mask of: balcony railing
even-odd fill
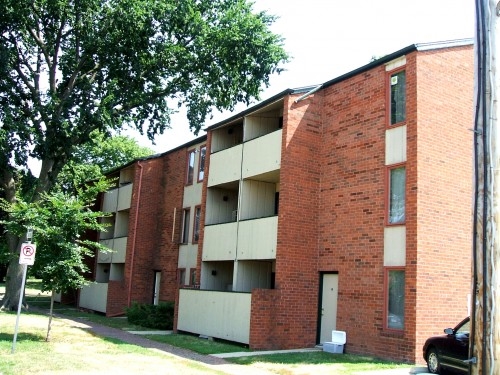
[[[202,258],[203,261],[220,260],[234,260],[236,257],[237,231],[237,223],[235,222],[206,226],[204,232],[204,240]]]
[[[237,293],[188,289],[181,289],[179,296],[178,320],[177,329],[184,331],[241,343],[249,344],[250,328],[251,293]]]
[[[93,283],[81,288],[80,292],[79,303],[79,307],[99,312],[106,313],[106,308],[108,289],[108,283]]]

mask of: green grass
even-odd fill
[[[21,331],[18,337],[18,351],[32,353],[33,357],[22,357],[23,367],[5,355],[6,351],[10,351],[12,336],[3,324],[7,315],[12,321],[14,313],[0,313],[0,326],[0,375],[38,373],[70,371],[74,373],[87,373],[103,371],[102,365],[86,364],[87,357],[83,363],[78,363],[82,356],[92,357],[96,350],[102,351],[103,355],[110,355],[119,358],[124,352],[129,353],[138,361],[155,361],[151,359],[137,359],[133,356],[152,355],[150,351],[115,340],[91,336],[97,343],[86,338],[82,340],[80,336],[82,330],[67,331],[66,327],[61,333],[61,323],[55,324],[52,331],[55,335],[51,343],[45,343],[46,326]],[[407,364],[400,364],[372,357],[346,354],[333,354],[320,351],[314,351],[303,353],[289,353],[229,358],[227,360],[236,364],[262,369],[278,375],[303,374],[330,374],[347,375],[365,371],[412,367]],[[220,340],[210,340],[187,334],[173,334],[169,335],[144,335],[149,339],[193,351],[200,354],[208,354],[238,352],[250,352],[246,346]],[[70,306],[62,305],[56,303],[54,309],[55,316],[68,317],[76,317],[82,320],[96,323],[124,330],[147,331],[147,328],[130,324],[125,317],[112,318],[106,317],[102,314],[83,311]],[[38,281],[30,279],[27,283],[27,303],[42,310],[49,309],[50,293],[40,293]],[[26,319],[41,319],[47,321],[47,317],[31,312],[21,312],[21,327]],[[31,359],[42,362],[44,354],[51,358],[48,367],[32,366]],[[193,373],[208,373],[201,364],[194,362],[189,365]],[[127,360],[112,360],[118,366],[134,366]],[[61,352],[51,347],[64,345],[67,341],[73,343]],[[60,358],[52,363],[53,356]],[[65,350],[71,351],[68,355]],[[60,360],[62,354],[64,361]]]
[[[242,357],[227,358],[227,360],[237,364],[248,365],[259,363],[280,364],[285,364],[293,366],[310,365],[336,365],[340,374],[363,371],[393,369],[399,367],[404,368],[408,368],[409,364],[400,364],[388,361],[382,360],[378,358],[370,356],[353,355],[347,354],[333,354],[320,351],[315,352],[291,353],[263,355]]]
[[[144,335],[149,339],[160,342],[169,344],[174,346],[191,350],[200,354],[213,354],[220,353],[243,352],[249,352],[248,348],[244,346],[218,340],[206,339],[200,338],[196,336],[185,334],[172,334],[170,335]]]
[[[151,350],[117,340],[98,337],[91,333],[85,325],[76,324],[71,321],[55,318],[52,323],[51,338],[50,342],[45,341],[48,320],[47,316],[26,312],[21,313],[18,335],[14,352],[12,354],[12,347],[16,317],[17,313],[9,312],[0,312],[0,375],[83,374],[110,373],[116,374],[158,373],[158,369],[168,368],[171,373],[201,374],[223,374],[223,372],[208,368],[202,363]]]

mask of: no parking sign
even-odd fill
[[[36,249],[36,245],[31,243],[23,243],[21,247],[19,262],[19,264],[33,265],[34,264]]]

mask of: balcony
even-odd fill
[[[181,289],[179,292],[179,300],[177,329],[184,331],[222,339],[247,344],[249,344],[250,329],[251,293],[236,293],[200,290]]]
[[[130,208],[132,195],[133,185],[134,184],[130,183],[120,187],[118,190],[118,194],[117,211],[125,210]]]
[[[204,240],[202,258],[203,261],[220,260],[234,260],[236,257],[237,231],[237,223],[235,222],[206,226],[204,234]]]
[[[99,312],[106,313],[106,308],[108,289],[108,283],[94,283],[80,289],[79,307]]]
[[[258,176],[257,180],[265,181],[264,175],[280,169],[281,157],[282,129],[268,134],[244,143],[243,154],[242,178],[246,178]]]
[[[128,237],[121,237],[119,238],[115,238],[114,241],[112,249],[113,249],[112,258],[112,263],[125,263],[126,253],[127,241]]]
[[[243,260],[272,259],[276,258],[277,237],[278,217],[276,216],[242,221],[239,223],[237,244],[237,260]]]
[[[239,180],[241,176],[242,144],[214,153],[210,154],[210,172],[208,178],[208,187]]]

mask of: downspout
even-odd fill
[[[131,255],[131,261],[129,277],[129,284],[127,300],[127,306],[130,307],[131,305],[131,300],[132,278],[134,265],[135,251],[137,236],[136,232],[138,223],[139,209],[141,193],[142,181],[143,171],[143,167],[138,160],[137,165],[140,169],[139,184],[137,190],[137,194],[136,207],[134,223],[133,229],[134,231],[134,236],[132,244]]]
[[[309,96],[316,92],[322,88],[322,84],[320,84],[295,100],[294,103],[297,103],[303,100]]]

